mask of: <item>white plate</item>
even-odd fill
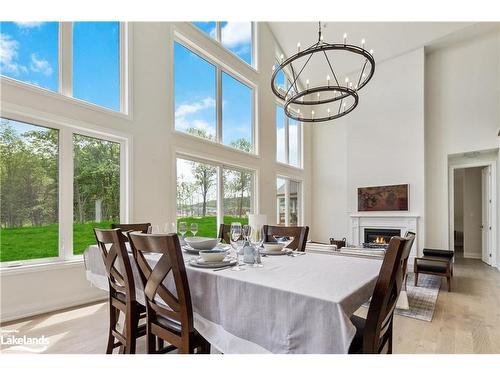
[[[218,262],[206,262],[201,259],[192,259],[189,261],[189,265],[200,268],[219,268],[228,266],[232,266],[237,264],[237,262],[235,259],[231,259],[226,261]]]
[[[199,252],[200,250],[195,249],[190,246],[186,244],[186,245],[181,246],[182,250],[187,253],[199,255]],[[226,251],[230,249],[230,245],[223,244],[219,244],[212,250],[226,250]]]
[[[288,255],[292,253],[293,251],[292,249],[284,248],[283,250],[279,251],[272,251],[260,250],[260,253],[264,255],[272,256],[276,255],[277,256],[284,255]]]

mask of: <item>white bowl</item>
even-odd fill
[[[199,254],[205,262],[219,262],[223,261],[226,255],[226,250],[201,250],[200,249]]]
[[[220,239],[216,238],[217,239],[205,237],[187,237],[186,236],[185,241],[188,245],[197,250],[210,250],[215,248],[220,241]]]
[[[273,242],[269,243],[263,243],[263,244],[265,251],[270,252],[281,252],[283,249],[285,245],[282,243],[278,243]]]

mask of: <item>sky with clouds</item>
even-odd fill
[[[181,44],[176,42],[174,47],[175,103],[175,125],[178,130],[185,131],[191,127],[205,131],[210,137],[215,138],[216,132],[216,68],[211,64]],[[222,143],[228,145],[237,140],[243,138],[252,142],[252,118],[253,114],[252,105],[252,89],[223,71],[222,76]],[[223,44],[245,61],[251,62],[251,23],[221,22],[221,31]],[[215,22],[210,22],[194,23],[210,36],[215,36]]]
[[[74,22],[73,27],[73,97],[118,111],[120,107],[119,22]],[[59,42],[59,24],[55,22],[0,22],[0,74],[57,92],[59,84],[58,74],[59,68],[58,56]]]

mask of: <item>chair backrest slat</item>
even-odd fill
[[[128,303],[135,303],[136,299],[135,290],[135,286],[131,263],[125,243],[124,237],[119,229],[101,229],[95,228],[94,232],[99,249],[103,258],[109,283],[111,296],[117,295],[116,293],[124,294]]]
[[[387,348],[387,344],[392,331],[393,317],[396,304],[402,285],[404,275],[403,271],[405,259],[402,257],[408,257],[414,235],[410,235],[406,238],[396,237],[391,238],[388,248],[385,255],[372,297],[366,321],[363,339],[363,353],[380,353]]]
[[[150,233],[151,229],[152,229],[151,224],[152,223],[133,223],[129,224],[121,223],[112,223],[111,226],[112,229],[120,229],[123,236],[125,242],[128,242],[128,236],[124,232],[135,231],[143,233]]]
[[[194,332],[192,304],[184,261],[177,234],[147,234],[128,232],[129,239],[138,267],[140,276],[143,281],[148,318],[154,320],[156,316],[172,320],[181,325],[181,336]],[[154,267],[150,267],[145,257],[148,252],[162,255]],[[165,287],[165,281],[171,274],[176,296]]]
[[[274,237],[279,237],[283,236],[293,237],[294,239],[288,247],[294,250],[301,251],[305,251],[306,244],[309,230],[309,226],[274,226],[264,225],[263,228],[264,234],[264,238],[265,242],[274,242],[276,241]]]

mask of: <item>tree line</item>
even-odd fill
[[[183,212],[184,216],[193,216],[196,214],[195,209],[199,202],[194,202],[195,193],[201,195],[201,216],[207,216],[207,209],[209,202],[208,197],[210,189],[216,185],[217,181],[217,168],[210,164],[196,162],[192,162],[191,168],[191,172],[194,178],[193,182],[182,181],[181,179],[177,179],[177,205]],[[248,196],[251,188],[252,176],[250,172],[234,170],[224,169],[223,172],[225,199],[225,212],[232,215],[241,217],[245,215],[244,208],[250,206],[250,201]],[[251,143],[246,138],[241,138],[232,142],[230,146],[243,151],[250,152],[252,147]],[[201,129],[189,128],[186,132],[206,139],[213,140],[213,136]],[[227,192],[233,197],[227,199]]]
[[[58,131],[54,129],[25,125],[6,119],[1,119],[0,140],[1,225],[5,228],[11,227],[38,226],[52,224],[58,222],[58,168]],[[99,215],[102,221],[114,221],[119,219],[120,159],[120,147],[118,143],[110,142],[75,134],[73,138],[74,184],[74,222],[79,223],[93,222]],[[96,206],[100,211],[100,215],[96,213]]]

